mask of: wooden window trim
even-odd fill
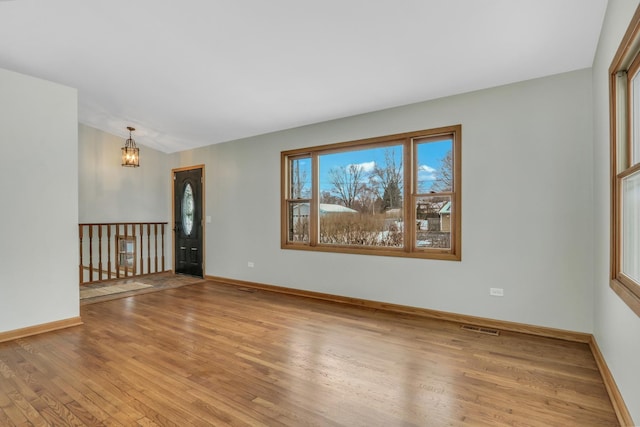
[[[451,225],[451,229],[456,231],[452,234],[451,245],[451,249],[447,251],[440,250],[442,255],[452,254],[456,254],[457,248],[461,248],[461,235],[460,231],[461,221],[461,192],[458,184],[461,178],[461,132],[453,132],[454,138],[453,142],[454,186],[449,192],[441,192],[437,194],[451,197],[453,212],[450,217]],[[415,228],[417,221],[415,209],[413,209],[418,198],[428,194],[418,193],[417,182],[417,174],[414,170],[418,168],[418,156],[413,154],[413,159],[409,159],[414,172],[411,175],[411,205],[407,209],[411,209],[412,221],[410,221],[411,232],[411,236],[415,235]],[[417,145],[433,141],[437,141],[440,137],[449,133],[448,132],[425,137],[412,138],[411,153],[415,154]],[[415,247],[416,242],[413,238],[410,243],[412,251],[428,251],[436,253],[438,249],[422,248]]]
[[[461,178],[461,149],[462,125],[455,125],[439,128],[402,133],[371,138],[290,150],[281,152],[281,248],[286,249],[339,253],[446,260],[461,261],[461,208],[462,202],[461,191],[462,187]],[[323,155],[361,149],[367,149],[398,145],[403,146],[403,190],[404,247],[400,248],[318,244],[318,237],[319,173],[319,157]],[[415,231],[416,213],[413,207],[417,196],[414,178],[417,174],[415,162],[415,147],[418,142],[431,138],[435,139],[449,135],[453,136],[454,169],[453,174],[454,185],[451,191],[446,193],[451,196],[455,208],[451,215],[451,249],[425,248],[417,248],[415,242]],[[312,195],[310,200],[309,233],[309,242],[290,242],[288,237],[289,171],[289,161],[294,158],[310,157],[312,164]]]
[[[611,213],[610,272],[610,288],[640,317],[640,285],[622,273],[622,222],[620,216],[620,210],[622,199],[622,179],[637,171],[640,165],[632,165],[631,155],[632,145],[632,95],[631,79],[640,67],[640,7],[639,5],[633,17],[609,68],[610,106],[610,177],[611,199]],[[626,73],[626,87],[622,88],[618,85],[619,73]],[[619,111],[620,96],[626,97],[625,101],[626,105],[621,106],[626,111]],[[621,94],[623,90],[627,92]]]
[[[289,161],[294,160],[298,160],[308,158],[312,160],[312,154],[308,152],[305,152],[287,157],[282,156],[281,159],[282,184],[281,211],[283,214],[281,217],[281,246],[286,244],[290,245],[303,246],[307,244],[303,242],[289,242],[288,237],[289,219],[287,214],[288,210],[288,205],[293,202],[302,203],[307,203],[312,204],[312,199],[304,198],[290,199],[289,184],[290,180],[289,171]]]

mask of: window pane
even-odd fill
[[[403,146],[397,145],[319,155],[320,221],[320,243],[346,245],[394,247],[404,247],[402,218],[403,198]]]
[[[312,177],[311,168],[311,159],[307,157],[305,158],[298,158],[290,160],[290,199],[307,199],[311,198],[311,187],[312,189],[311,181]]]
[[[301,203],[297,202],[288,202],[288,242],[309,242],[309,224],[310,202],[305,202]]]
[[[194,198],[192,188],[190,183],[187,183],[183,193],[182,208],[182,217],[183,227],[184,233],[188,236],[190,236],[193,228],[194,212]]]
[[[622,272],[636,282],[640,283],[640,171],[625,178],[622,183]]]
[[[632,121],[632,125],[633,129],[632,134],[632,152],[627,154],[631,157],[631,166],[640,162],[640,73],[636,73],[632,81],[632,96],[633,100]]]
[[[451,225],[452,201],[450,196],[431,196],[418,198],[416,202],[416,247],[421,248],[428,248],[449,249],[451,246]]]
[[[417,160],[417,193],[421,194],[433,192],[451,192],[453,188],[453,140],[448,139],[419,143],[416,146]]]
[[[460,163],[460,125],[439,128],[310,147],[281,152],[283,199],[281,217],[281,248],[287,249],[313,250],[346,253],[438,259],[460,261],[460,222],[456,217],[460,208],[460,171],[454,166]],[[416,230],[416,214],[423,229]],[[420,209],[414,204],[420,201]]]
[[[382,213],[392,209],[397,209],[402,206],[403,188],[403,146],[389,146],[319,155],[320,203],[334,204],[350,208],[362,213]]]

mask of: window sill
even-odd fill
[[[305,244],[283,244],[280,249],[291,250],[297,250],[317,252],[339,253],[380,256],[427,259],[454,261],[461,261],[461,255],[446,251],[435,249],[426,250],[422,251],[408,252],[402,249],[361,248],[357,247],[324,245],[312,246]]]
[[[633,292],[623,283],[616,279],[611,279],[610,286],[613,290],[631,309],[636,315],[640,317],[640,297]]]

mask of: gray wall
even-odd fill
[[[640,353],[640,320],[609,287],[610,202],[609,159],[609,114],[608,69],[630,21],[638,5],[637,0],[609,0],[607,12],[593,68],[594,116],[594,179],[595,184],[594,201],[595,223],[594,269],[595,285],[595,321],[594,334],[604,356],[635,422],[640,424],[640,365],[637,358]]]
[[[80,222],[127,222],[166,221],[170,219],[171,180],[168,154],[144,146],[134,133],[134,138],[140,149],[140,168],[121,167],[121,148],[124,144],[126,137],[119,137],[85,125],[78,125],[79,157],[78,167],[80,180],[78,190]]]
[[[73,89],[5,70],[0,69],[0,138],[4,152],[0,159],[0,193],[2,200],[0,260],[0,332],[12,330],[77,317],[79,313],[77,227],[78,218],[77,178],[77,91]]]
[[[79,182],[78,190],[79,210],[79,223],[133,222],[169,222],[165,235],[165,265],[167,269],[172,269],[171,230],[171,182],[170,156],[141,144],[142,139],[134,137],[140,150],[140,168],[121,167],[121,150],[126,138],[116,136],[88,126],[81,124],[78,127],[78,160]]]
[[[583,70],[545,78],[236,141],[172,155],[173,166],[206,164],[207,214],[213,218],[206,230],[206,274],[322,292],[585,332],[592,332],[593,189],[592,110],[591,70]],[[280,250],[280,151],[284,150],[449,125],[462,123],[462,159],[463,167],[462,262],[460,262]],[[489,287],[504,287],[504,298],[489,297]],[[255,268],[247,268],[247,261],[255,262]]]

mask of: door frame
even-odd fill
[[[172,228],[171,226],[172,234],[172,270],[173,274],[176,274],[176,249],[175,210],[175,173],[180,172],[201,169],[201,173],[202,181],[201,185],[202,209],[201,225],[202,233],[202,269],[203,279],[205,276],[206,250],[206,196],[205,185],[206,181],[205,176],[205,167],[204,163],[199,165],[189,166],[177,168],[172,168],[170,180],[171,188],[171,204]]]

